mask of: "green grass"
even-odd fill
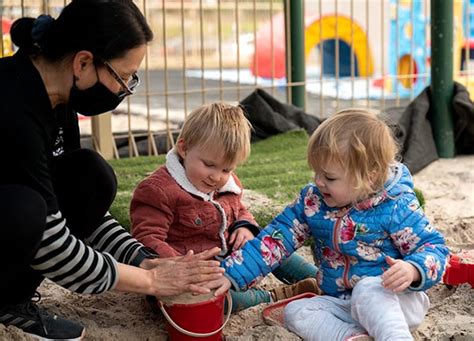
[[[276,206],[268,207],[249,207],[260,226],[265,226],[278,213],[279,207],[292,201],[302,187],[312,179],[312,173],[307,165],[306,152],[308,137],[305,131],[296,131],[275,136],[252,145],[251,155],[245,164],[238,167],[236,172],[245,188],[265,195],[273,200]],[[119,185],[116,199],[110,211],[125,228],[129,229],[129,206],[133,190],[141,180],[165,162],[165,156],[130,158],[110,161],[116,172]],[[423,208],[425,202],[422,192],[415,188],[416,194]]]
[[[305,131],[295,131],[275,136],[252,145],[251,155],[245,164],[239,166],[236,172],[245,188],[264,194],[274,200],[275,204],[282,205],[293,200],[298,192],[307,182],[311,181],[312,175],[306,161],[306,148],[308,137]],[[118,194],[110,211],[125,228],[129,229],[129,206],[133,190],[142,179],[166,161],[164,156],[146,157],[130,158],[110,161],[117,175],[118,181]],[[276,208],[262,207],[250,208],[258,223],[263,226],[267,224],[279,210]]]

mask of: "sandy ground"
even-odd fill
[[[163,318],[155,313],[146,305],[143,297],[138,295],[117,293],[112,292],[97,296],[88,296],[71,293],[46,280],[40,288],[43,307],[67,317],[81,321],[87,328],[86,340],[166,340],[167,336]],[[474,249],[474,156],[438,160],[414,176],[415,183],[423,192],[426,198],[426,212],[434,224],[445,234],[448,244],[454,252],[460,248]],[[474,290],[468,285],[450,288],[440,284],[428,291],[432,305],[424,322],[414,335],[416,340],[474,340]],[[266,305],[261,305],[233,315],[224,330],[225,340],[300,340],[296,335],[280,327],[266,325],[260,314]],[[22,331],[13,327],[7,328],[0,324],[0,340],[31,340]],[[271,207],[271,200],[256,194],[247,192],[247,202],[253,206],[264,206]],[[270,275],[260,284],[268,288],[277,285],[277,280]],[[297,252],[311,259],[309,249],[303,248]]]

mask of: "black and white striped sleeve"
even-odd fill
[[[108,212],[104,217],[100,225],[91,236],[86,239],[86,241],[93,249],[111,254],[118,262],[138,266],[144,258],[153,257],[154,255],[146,248],[129,234]]]
[[[46,277],[60,285],[72,291],[91,294],[100,293],[114,288],[118,281],[118,277],[116,260],[109,254],[105,252],[98,252],[71,234],[66,225],[66,221],[62,216],[60,211],[48,216],[45,230],[38,250],[31,265],[32,268],[40,272]]]

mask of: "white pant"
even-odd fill
[[[423,320],[429,307],[429,298],[424,292],[417,292],[406,290],[399,294],[383,288],[381,277],[366,277],[357,283],[354,288],[350,299],[341,299],[329,296],[320,296],[295,301],[288,304],[284,311],[287,328],[297,334],[305,340],[317,341],[338,340],[343,340],[350,336],[363,333],[367,333],[378,341],[413,340],[412,336],[410,331],[416,330]]]

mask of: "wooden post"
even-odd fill
[[[111,112],[106,113],[92,117],[91,121],[92,127],[92,141],[95,148],[104,158],[108,160],[114,158],[114,143],[112,131],[111,120]]]

